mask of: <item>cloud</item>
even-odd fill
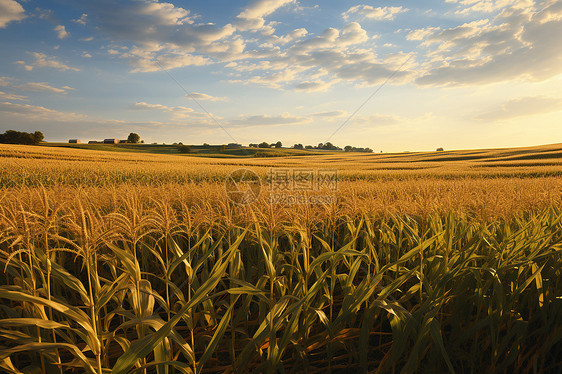
[[[14,21],[19,21],[25,18],[25,11],[23,7],[17,2],[13,0],[0,0],[0,28],[4,28],[7,27],[7,24]]]
[[[208,122],[207,114],[195,111],[191,108],[182,106],[168,106],[160,104],[152,104],[144,102],[138,102],[132,105],[132,109],[139,110],[154,110],[164,112],[170,114],[170,119],[175,121],[189,119],[196,119],[200,122]]]
[[[160,71],[164,69],[168,70],[186,66],[204,66],[213,62],[207,57],[185,53],[174,53],[174,52],[157,55],[157,52],[143,51],[139,49],[134,49],[130,52],[124,52],[119,57],[127,59],[134,68],[131,72],[151,72]],[[117,54],[120,52],[116,50]]]
[[[57,33],[58,38],[60,39],[64,39],[70,36],[70,33],[67,32],[64,25],[57,25],[54,29]]]
[[[95,3],[78,0],[88,12],[88,21],[96,24],[99,30],[110,37],[113,42],[113,51],[119,42],[129,50],[118,55],[128,61],[133,67],[133,72],[153,72],[161,69],[155,59],[166,69],[171,69],[187,66],[201,66],[215,63],[215,59],[225,61],[236,58],[241,55],[245,47],[243,40],[233,35],[237,29],[229,23],[221,27],[211,23],[196,23],[197,17],[191,15],[190,11],[167,2],[157,2],[149,0],[126,1],[108,0],[101,0]]]
[[[134,110],[135,109],[146,110],[167,110],[170,108],[169,107],[159,104],[151,104],[144,102],[138,102],[133,105]]]
[[[243,74],[237,74],[237,79],[230,79],[231,83],[253,84],[260,84],[279,89],[291,86],[300,91],[325,91],[333,84],[340,81],[360,82],[367,85],[380,84],[394,74],[393,83],[400,83],[411,81],[417,73],[415,69],[417,65],[412,54],[398,53],[390,54],[382,58],[377,55],[372,46],[372,37],[356,22],[351,22],[340,29],[328,28],[318,35],[301,39],[283,50],[274,50],[258,57],[266,60],[253,63],[248,61],[249,57],[253,55],[252,51],[247,51],[248,60],[228,66]],[[401,66],[407,60],[411,61],[408,65]],[[397,70],[402,66],[402,71]]]
[[[439,29],[440,31],[440,27],[426,27],[428,28],[424,28],[410,31],[407,35],[405,39],[413,41],[418,41],[422,40],[431,35],[434,35]]]
[[[313,92],[326,91],[332,86],[333,82],[328,83],[323,81],[318,80],[316,81],[305,81],[300,83],[295,86],[295,90],[300,91],[309,92]]]
[[[212,101],[216,102],[217,101],[225,101],[229,100],[225,97],[217,97],[202,93],[192,92],[191,91],[190,95],[186,95],[186,96],[191,98],[192,97],[196,99],[197,100]]]
[[[24,84],[18,85],[14,85],[13,88],[20,90],[26,91],[37,92],[45,92],[65,94],[73,88],[66,86],[62,88],[58,88],[51,86],[45,82],[30,82]]]
[[[18,100],[23,101],[28,100],[28,97],[26,96],[13,94],[7,93],[0,91],[0,99],[5,100]]]
[[[45,53],[34,52],[30,53],[34,58],[34,62],[27,63],[24,61],[16,61],[16,63],[22,65],[27,70],[33,70],[34,68],[38,68],[45,67],[57,69],[63,71],[79,71],[78,68],[71,67],[57,60],[57,58],[52,56],[47,56]]]
[[[477,116],[475,119],[481,121],[489,121],[491,122],[503,120],[507,120],[524,116],[528,116],[548,113],[562,110],[562,98],[558,98],[543,96],[529,96],[510,100],[501,105],[500,107],[483,113]]]
[[[397,14],[403,13],[408,11],[409,9],[401,7],[387,7],[389,6],[375,8],[375,7],[368,5],[359,5],[351,7],[347,12],[342,13],[342,17],[347,21],[352,18],[360,19],[381,20],[393,20]]]
[[[85,51],[83,51],[81,55],[84,58],[92,58],[92,55],[89,53]]]
[[[268,115],[262,115],[244,116],[240,118],[229,121],[228,124],[232,126],[243,127],[266,126],[289,125],[296,125],[305,124],[311,122],[311,120],[309,117],[299,116],[292,116],[286,113],[282,113],[284,114],[274,116]]]
[[[20,104],[8,102],[0,102],[0,113],[6,115],[24,118],[27,120],[45,120],[65,122],[69,122],[79,120],[83,120],[87,118],[87,116],[75,113],[67,112],[62,112],[44,107],[27,104]]]
[[[0,77],[0,87],[8,87],[12,89],[31,92],[46,92],[53,93],[66,94],[69,90],[73,90],[73,88],[66,86],[59,88],[51,86],[48,82],[30,82],[19,84],[15,84],[15,79],[7,77]]]
[[[13,80],[13,78],[7,77],[0,77],[0,87],[7,86],[11,85]]]
[[[300,41],[290,48],[292,51],[303,52],[321,49],[342,49],[345,47],[360,44],[369,40],[367,32],[362,28],[360,24],[356,22],[352,22],[343,27],[341,31],[335,28],[329,28],[323,31],[321,35],[303,40]]]
[[[519,9],[532,8],[534,4],[534,0],[462,0],[458,3],[461,5],[461,9],[457,10],[454,14],[465,15],[472,13],[490,13],[499,10],[508,6]],[[462,6],[467,6],[463,9]]]
[[[416,81],[419,85],[463,85],[486,84],[517,79],[529,81],[543,81],[562,73],[562,52],[559,39],[554,35],[562,35],[562,7],[556,2],[534,11],[530,8],[521,9],[518,5],[505,8],[491,21],[481,20],[436,32],[432,35],[426,36],[424,43],[432,60],[427,63],[423,73]]]
[[[348,113],[345,111],[341,110],[337,110],[335,111],[312,113],[311,116],[316,117],[335,117],[337,118],[346,116]]]
[[[265,27],[265,17],[271,14],[280,8],[289,4],[295,3],[295,0],[253,0],[248,7],[247,7],[238,15],[235,23],[234,24],[237,29],[242,31],[263,29]]]
[[[368,127],[388,125],[392,125],[400,123],[405,121],[405,118],[400,117],[395,115],[379,114],[373,114],[375,115],[362,116],[358,116],[350,120],[354,123],[359,125],[363,127]]]
[[[308,34],[308,31],[304,28],[298,28],[300,29],[296,29],[281,37],[273,36],[274,40],[275,43],[282,44],[287,44],[298,39],[302,38]]]
[[[72,22],[78,23],[84,25],[86,25],[87,21],[87,14],[85,13],[83,13],[79,19],[72,20],[74,21]]]

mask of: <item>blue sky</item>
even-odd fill
[[[349,144],[387,151],[447,149],[517,146],[562,142],[562,1],[500,0],[384,1],[336,0],[165,1],[145,0],[0,0],[0,130],[43,131],[47,140],[123,138],[130,132],[138,132],[146,142],[212,143],[282,141],[284,145],[315,144],[329,140],[340,146]],[[392,75],[391,79],[331,138],[332,133]],[[204,112],[211,112],[220,126]],[[196,101],[184,94],[186,89]]]

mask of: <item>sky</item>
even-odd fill
[[[331,142],[339,146],[352,145],[386,152],[486,148],[562,143],[562,0],[429,0],[425,1],[307,0],[165,0],[0,0],[0,130],[43,131],[46,141],[91,140],[126,137],[131,132],[139,133],[146,142],[197,144],[255,143],[281,141],[285,146]]]

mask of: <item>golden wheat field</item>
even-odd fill
[[[449,372],[460,373],[558,373],[562,368],[562,144],[541,147],[421,153],[372,154],[332,153],[309,156],[265,158],[211,158],[24,146],[0,145],[0,258],[3,270],[0,277],[0,369],[9,373],[318,373],[322,372],[417,373]],[[330,204],[285,204],[268,201],[268,173],[273,169],[337,169],[337,189],[330,192],[337,198]],[[224,186],[229,174],[242,167],[254,171],[263,181],[261,196],[250,205],[238,205],[229,200]]]

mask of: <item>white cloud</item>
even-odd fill
[[[0,102],[0,113],[6,115],[24,118],[27,120],[49,120],[54,121],[67,122],[86,119],[87,116],[75,113],[67,112],[62,112],[44,107],[27,104],[19,104],[8,102]]]
[[[424,28],[410,31],[407,35],[405,39],[415,41],[420,41],[431,35],[437,34],[436,33],[439,29],[440,31],[440,27],[426,27],[428,28]]]
[[[57,58],[52,56],[47,56],[45,53],[34,52],[30,53],[34,58],[34,62],[27,63],[24,61],[16,61],[15,63],[22,65],[27,70],[33,70],[34,68],[38,68],[45,67],[57,69],[63,71],[68,71],[66,70],[75,71],[79,71],[78,68],[71,67],[57,60]]]
[[[92,55],[89,53],[85,51],[83,51],[81,55],[82,57],[87,58],[92,58]]]
[[[562,98],[558,98],[543,96],[532,96],[530,97],[524,97],[510,100],[501,105],[499,108],[492,109],[477,116],[476,119],[480,121],[498,121],[521,117],[541,114],[558,111],[562,110]]]
[[[187,119],[196,119],[200,122],[204,122],[208,121],[207,115],[204,113],[194,111],[192,108],[181,106],[168,106],[160,104],[152,104],[144,102],[136,102],[132,107],[132,109],[139,110],[154,110],[164,112],[170,115],[170,120],[175,121],[179,121]]]
[[[74,21],[72,22],[78,23],[84,25],[86,25],[87,21],[87,14],[83,13],[79,19],[72,20]]]
[[[558,2],[534,11],[530,8],[521,9],[518,5],[505,8],[493,19],[476,21],[452,28],[442,30],[425,37],[423,45],[431,49],[427,52],[431,59],[426,64],[422,76],[415,81],[421,85],[462,85],[485,84],[512,80],[543,81],[562,73],[562,52],[559,39],[553,35],[562,35],[562,17],[558,18],[557,14],[562,15],[562,10]]]
[[[360,19],[381,20],[393,20],[397,14],[403,13],[408,11],[409,9],[401,7],[387,7],[389,6],[381,7],[375,7],[368,5],[359,5],[351,7],[349,10],[341,14],[346,21],[352,18]]]
[[[228,124],[232,126],[246,127],[263,126],[291,125],[297,125],[309,123],[312,121],[311,118],[303,116],[293,116],[287,113],[282,114],[273,116],[269,115],[261,115],[243,116],[240,118],[229,121]]]
[[[462,0],[458,3],[461,5],[461,9],[460,9],[455,12],[456,14],[465,15],[472,13],[491,13],[507,7],[519,9],[529,9],[533,8],[534,4],[534,0]]]
[[[225,97],[217,97],[202,93],[192,92],[191,92],[189,96],[187,95],[185,96],[194,98],[197,100],[212,101],[216,102],[217,101],[227,101],[227,98]]]
[[[9,22],[15,21],[19,21],[25,18],[25,11],[23,7],[16,1],[12,0],[0,0],[0,28],[5,28]]]
[[[48,92],[53,93],[66,94],[69,90],[73,90],[73,88],[66,86],[59,88],[51,86],[48,82],[31,82],[23,83],[19,84],[15,83],[15,79],[7,77],[0,77],[0,87],[8,87],[12,89],[31,92]]]
[[[300,29],[296,29],[281,37],[274,36],[274,42],[277,43],[282,44],[286,44],[298,39],[302,38],[308,34],[308,31],[304,28],[298,28]]]
[[[70,36],[70,33],[67,32],[65,26],[63,25],[57,25],[54,29],[55,32],[57,32],[57,35],[59,39],[64,39]]]
[[[128,52],[122,54],[120,57],[128,59],[130,64],[135,68],[131,72],[149,72],[160,71],[164,69],[168,70],[186,66],[203,66],[212,63],[210,59],[204,56],[178,53],[172,53],[162,54],[158,56],[153,52],[144,52],[141,54],[135,54],[133,50],[132,54]]]
[[[92,23],[96,23],[100,31],[110,37],[113,42],[112,50],[117,50],[118,43],[122,43],[130,50],[121,54],[133,67],[133,72],[150,72],[162,69],[154,61],[156,60],[167,69],[189,66],[198,66],[211,64],[218,60],[225,61],[236,58],[241,55],[245,47],[243,40],[233,35],[237,29],[229,23],[221,27],[211,23],[196,23],[197,16],[191,16],[190,11],[166,2],[157,2],[150,0],[125,1],[109,0],[104,0],[93,4],[82,1],[88,9],[88,18]]]
[[[62,88],[57,88],[50,85],[46,82],[29,82],[23,84],[11,86],[15,89],[26,91],[37,92],[45,92],[65,94],[73,88],[66,86]]]
[[[247,7],[238,15],[235,23],[234,23],[237,29],[242,31],[263,29],[266,26],[264,17],[268,16],[280,8],[287,5],[295,2],[295,0],[253,0],[248,7]]]
[[[28,97],[26,96],[7,93],[0,91],[0,99],[5,100],[15,100],[24,101],[28,100]]]

